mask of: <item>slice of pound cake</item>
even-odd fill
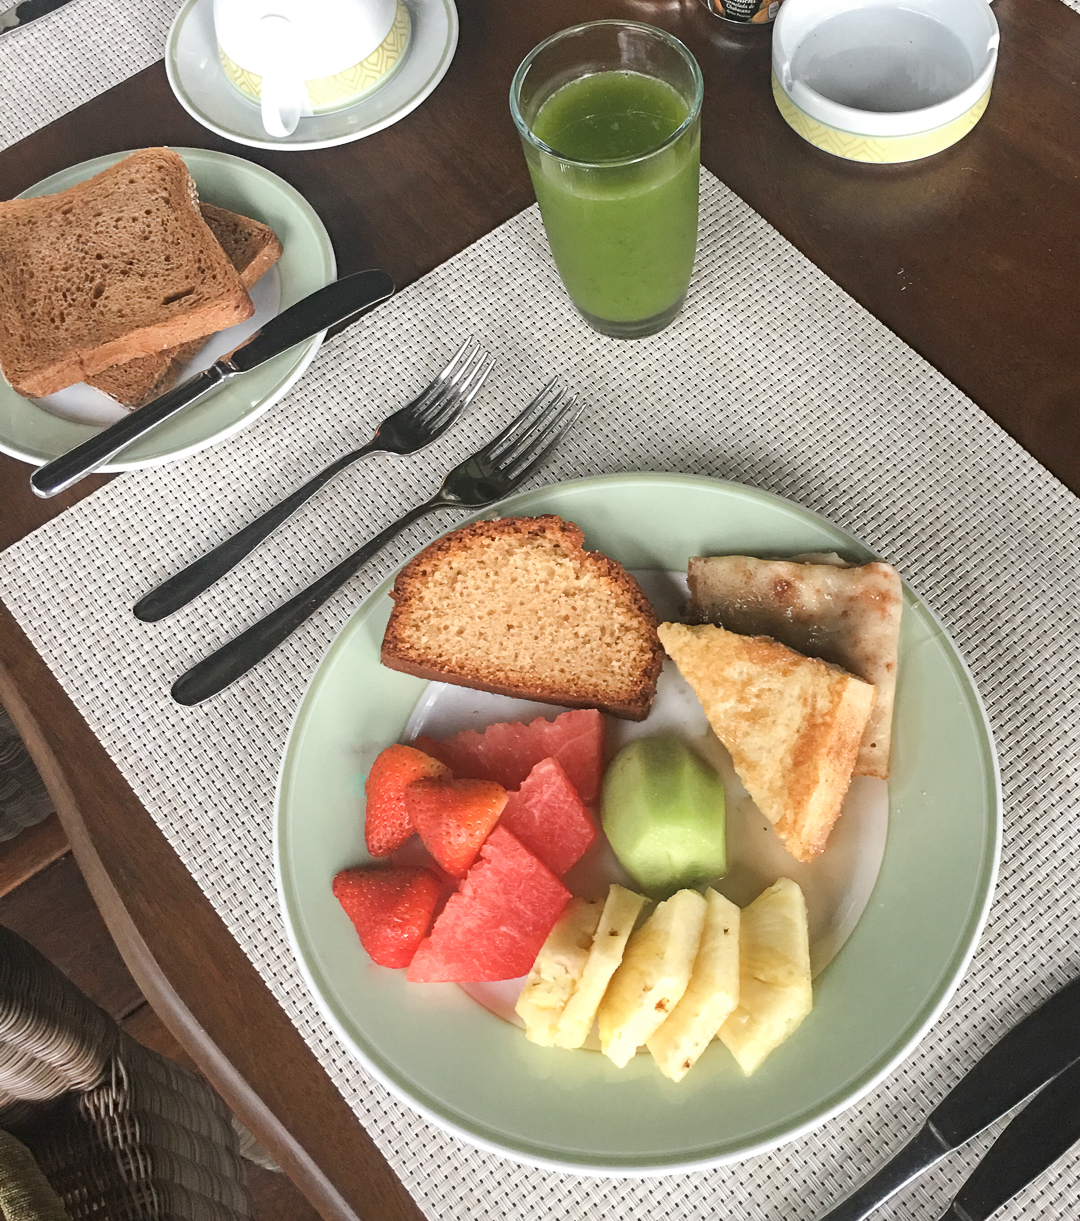
[[[391,592],[395,604],[382,642],[383,665],[424,678],[570,707],[594,707],[630,720],[643,720],[649,711],[663,659],[655,614],[633,577],[602,553],[585,551],[580,528],[553,515],[479,522],[446,535],[417,555],[400,573]]]

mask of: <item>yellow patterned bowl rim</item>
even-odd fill
[[[394,22],[384,41],[363,60],[338,73],[305,82],[314,114],[325,113],[354,103],[386,82],[404,61],[411,33],[411,18],[403,0],[398,0]],[[241,67],[232,60],[219,45],[218,53],[223,72],[232,85],[250,101],[258,103],[261,96],[261,76]]]
[[[867,163],[898,163],[920,159],[944,150],[957,142],[971,130],[983,115],[988,103],[992,86],[988,86],[984,93],[967,111],[943,125],[925,131],[893,136],[874,136],[842,130],[825,124],[807,114],[785,93],[774,71],[772,75],[772,92],[781,115],[795,132],[814,146],[842,158]]]

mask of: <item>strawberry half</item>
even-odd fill
[[[481,847],[500,817],[508,798],[506,790],[496,782],[483,780],[419,779],[405,788],[405,803],[409,816],[425,845],[439,864],[454,877],[463,878],[475,860]]]
[[[356,867],[341,871],[333,880],[333,892],[356,929],[364,949],[378,965],[395,968],[408,966],[431,923],[434,910],[441,893],[441,881],[431,870],[415,867],[392,866],[374,868]]]
[[[365,784],[366,803],[365,836],[368,852],[373,856],[385,856],[405,842],[416,829],[407,813],[404,792],[407,785],[422,777],[451,777],[451,772],[443,763],[410,746],[392,745],[381,752],[372,765]]]

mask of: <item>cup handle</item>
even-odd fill
[[[302,115],[306,98],[306,88],[304,82],[291,78],[266,74],[262,79],[261,92],[261,117],[263,126],[269,135],[277,137],[286,137],[294,132]]]
[[[290,70],[289,19],[276,15],[267,15],[260,23],[266,69],[262,77],[260,96],[262,125],[269,135],[279,137],[291,135],[295,130],[308,102],[305,82]]]

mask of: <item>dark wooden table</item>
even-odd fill
[[[852,165],[807,146],[784,125],[770,97],[768,31],[733,27],[711,17],[696,0],[460,0],[461,38],[455,62],[432,98],[399,124],[358,143],[316,152],[281,154],[232,145],[195,124],[172,97],[160,62],[0,154],[0,197],[8,197],[61,168],[101,154],[153,144],[196,145],[238,153],[268,167],[300,189],[328,224],[343,274],[369,265],[384,265],[402,286],[430,270],[533,201],[506,100],[512,70],[540,38],[579,21],[614,15],[648,21],[677,33],[695,53],[706,77],[702,161],[829,275],[947,376],[1074,492],[1080,492],[1080,16],[1057,0],[996,0],[1003,45],[992,98],[983,121],[959,145],[922,163],[881,167]],[[236,1111],[327,1218],[420,1219],[418,1211],[96,740],[6,610],[0,607],[0,693],[45,775],[80,864],[114,936],[147,997]],[[92,478],[53,502],[34,499],[28,488],[29,467],[0,457],[0,548],[9,545],[102,483]]]

